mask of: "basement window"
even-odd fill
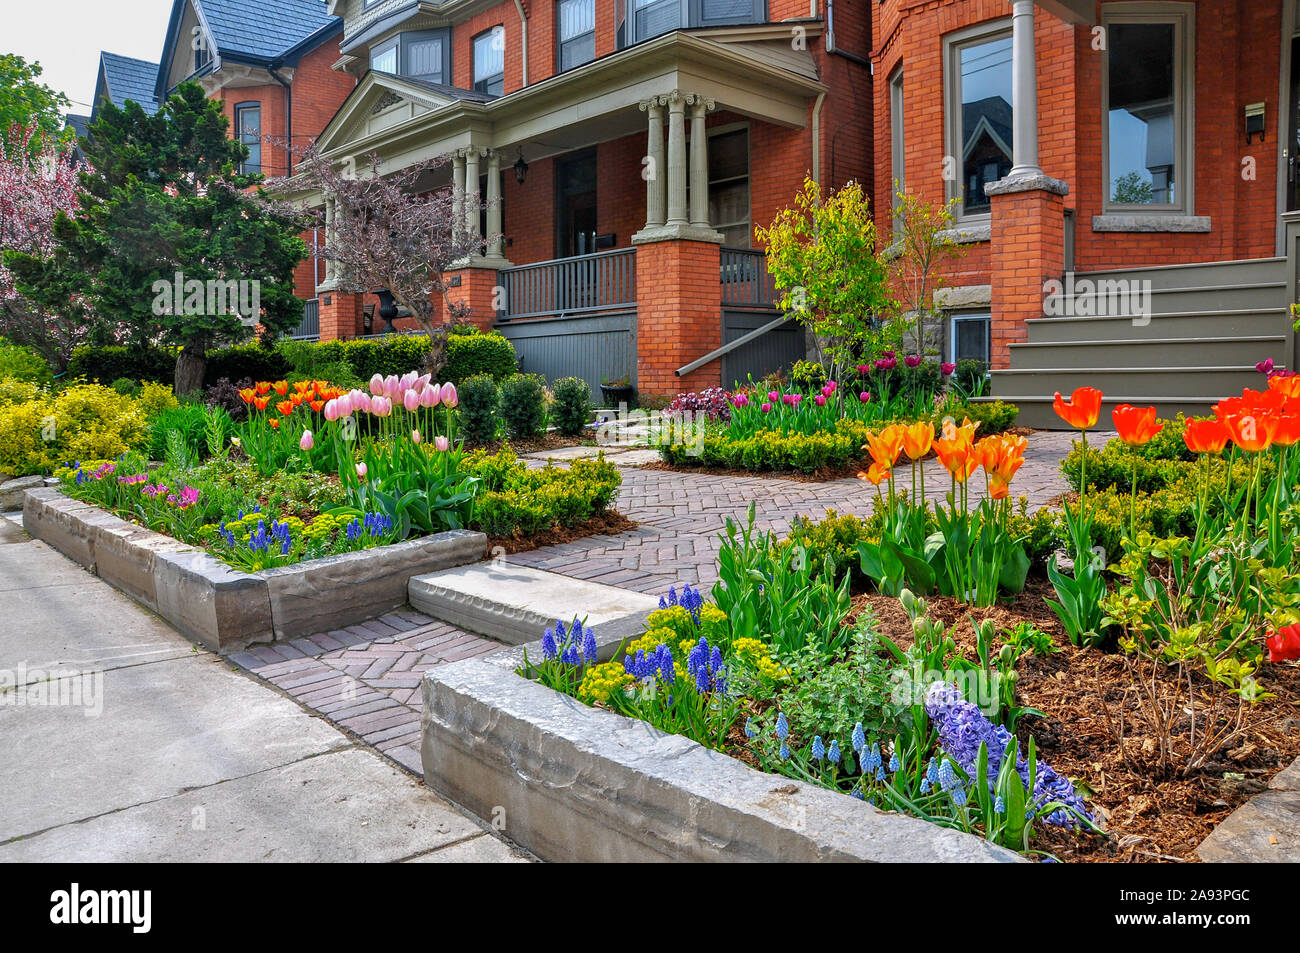
[[[987,313],[956,313],[951,316],[949,359],[954,363],[964,360],[976,360],[988,365],[991,360],[991,315]]]

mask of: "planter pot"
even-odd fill
[[[631,405],[635,402],[636,389],[633,385],[619,386],[613,386],[601,384],[601,389],[604,406],[608,408],[616,408],[623,404]]]

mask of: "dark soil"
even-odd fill
[[[526,535],[519,532],[511,536],[499,536],[489,537],[486,556],[491,557],[504,553],[506,555],[528,551],[547,546],[560,544],[595,535],[616,535],[636,529],[638,524],[614,510],[610,510],[581,524],[571,527],[557,527],[543,532]]]
[[[1138,718],[1123,657],[1116,648],[1080,649],[1068,643],[1060,623],[1043,600],[1053,594],[1046,579],[1031,578],[1025,591],[1009,603],[982,609],[969,607],[950,598],[928,598],[930,615],[954,627],[951,633],[964,657],[975,659],[975,637],[971,619],[992,618],[1001,630],[1026,620],[1052,636],[1060,651],[1043,657],[1027,654],[1020,659],[1017,703],[1044,711],[1047,718],[1024,717],[1017,732],[1023,743],[1032,734],[1040,758],[1082,787],[1108,837],[1041,828],[1033,846],[1050,851],[1063,861],[1106,862],[1196,862],[1194,850],[1235,808],[1266,787],[1271,777],[1300,756],[1300,664],[1262,665],[1257,677],[1261,689],[1276,696],[1246,709],[1243,730],[1212,755],[1207,765],[1183,778],[1180,772],[1162,773],[1154,755],[1154,740]],[[898,599],[867,593],[854,598],[854,616],[869,606],[879,621],[880,631],[904,647],[911,644],[911,627]],[[1207,703],[1207,685],[1200,684],[1198,708]],[[1118,729],[1122,714],[1126,732],[1122,746]]]

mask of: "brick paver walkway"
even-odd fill
[[[262,678],[415,773],[422,774],[420,754],[420,675],[435,666],[500,649],[499,643],[460,630],[408,609],[356,625],[286,642],[255,646],[229,657],[230,661]]]

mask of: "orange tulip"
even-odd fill
[[[1164,428],[1164,424],[1157,422],[1157,410],[1154,406],[1141,408],[1128,404],[1121,404],[1114,409],[1112,415],[1116,429],[1124,442],[1134,446],[1139,446],[1147,443]]]
[[[1188,422],[1183,437],[1185,444],[1192,453],[1210,453],[1219,454],[1224,448],[1229,438],[1228,432],[1222,423],[1217,420],[1193,420]]]
[[[1027,447],[1027,439],[1006,434],[985,437],[974,446],[975,454],[991,480],[1007,484],[1023,464],[1023,455]]]
[[[1075,429],[1085,431],[1095,426],[1099,416],[1103,396],[1101,391],[1091,387],[1080,387],[1074,391],[1068,403],[1058,391],[1054,399],[1054,411],[1068,424]]]
[[[1269,378],[1268,385],[1270,390],[1278,392],[1291,399],[1300,399],[1300,375],[1284,376],[1279,375]]]
[[[934,442],[934,448],[939,462],[952,476],[958,483],[964,483],[979,466],[979,461],[970,442],[959,438],[953,439],[942,438]]]
[[[289,399],[295,407],[300,405],[307,398],[301,393],[296,393],[289,395]]]
[[[268,393],[271,387],[271,383],[264,381],[255,383],[255,390],[258,395],[264,395]]]
[[[324,408],[326,401],[324,400],[313,400],[308,403],[309,405],[314,412],[320,413]]]
[[[278,395],[285,396],[289,387],[285,380],[281,380],[273,383],[271,386]]]
[[[280,424],[279,420],[275,418],[269,419],[269,422],[271,427],[275,429],[279,428]]]
[[[295,391],[299,394],[305,395],[314,389],[314,383],[310,381],[298,381],[293,384]]]
[[[256,396],[255,390],[251,388],[247,388],[239,390],[239,395],[245,404],[251,404]]]
[[[989,489],[989,495],[992,500],[1003,500],[1009,497],[1009,483],[996,475],[990,478]]]
[[[1234,443],[1245,452],[1260,452],[1269,448],[1275,441],[1280,423],[1279,418],[1266,414],[1243,413],[1225,418],[1223,423]]]
[[[898,425],[893,425],[883,429],[879,434],[868,434],[867,438],[869,451],[874,461],[887,469],[891,468],[895,464],[903,449],[903,428]]]
[[[857,474],[858,478],[870,482],[874,485],[878,485],[890,477],[890,468],[883,466],[878,462],[873,462],[867,471],[861,471]]]
[[[286,400],[277,403],[276,408],[281,414],[286,416],[292,413],[295,406],[292,401]]]
[[[261,411],[265,410],[269,402],[269,398],[259,396],[254,398],[254,405],[257,410]]]
[[[928,454],[934,441],[935,433],[933,425],[927,422],[921,422],[903,428],[903,443],[904,449],[910,459],[916,460],[920,459]]]
[[[1274,441],[1276,445],[1288,447],[1300,442],[1300,413],[1288,412],[1277,417],[1279,424],[1278,430]]]

